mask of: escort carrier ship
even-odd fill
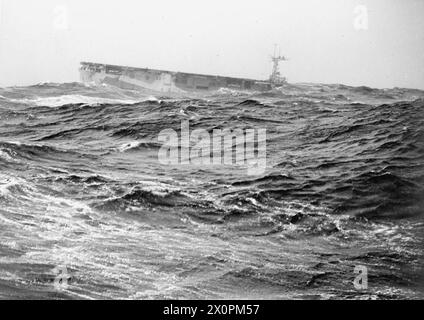
[[[97,85],[105,84],[112,85],[125,89],[136,90],[141,90],[146,89],[161,92],[173,93],[202,92],[207,92],[216,91],[222,89],[262,91],[268,91],[274,88],[282,86],[287,83],[286,78],[282,77],[279,70],[279,62],[288,60],[283,56],[274,54],[272,57],[273,66],[273,70],[269,79],[265,81],[239,78],[209,75],[149,69],[85,62],[81,62],[80,73],[82,83],[93,83]]]

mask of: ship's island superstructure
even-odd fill
[[[284,57],[275,55],[272,57],[273,65],[273,71],[269,79],[264,81],[250,79],[208,75],[141,68],[85,62],[81,62],[80,73],[81,81],[85,83],[104,84],[113,85],[125,89],[138,90],[147,89],[159,92],[177,93],[215,91],[224,88],[238,90],[267,91],[283,85],[287,83],[285,78],[281,77],[279,70],[279,62],[288,60]]]

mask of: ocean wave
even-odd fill
[[[337,206],[335,213],[339,212],[369,219],[403,219],[409,217],[415,217],[423,215],[424,203],[424,186],[414,181],[400,177],[390,172],[384,170],[380,172],[374,172],[364,173],[354,178],[349,184],[351,185],[349,198],[345,201]]]
[[[189,205],[190,198],[181,191],[172,187],[168,188],[160,185],[151,185],[149,186],[141,186],[135,187],[119,196],[106,199],[101,202],[94,203],[93,206],[95,209],[105,211],[124,212],[140,210],[147,208],[162,207],[176,207]]]
[[[217,95],[221,96],[224,95],[236,96],[236,97],[240,96],[251,95],[252,93],[252,91],[248,91],[238,90],[226,88],[221,88],[217,90]]]
[[[35,86],[0,89],[0,253],[13,267],[6,265],[8,284],[39,290],[48,290],[52,265],[69,265],[75,279],[68,293],[86,297],[115,298],[163,296],[179,297],[232,296],[235,287],[247,291],[261,283],[260,297],[281,297],[281,288],[296,288],[299,298],[314,294],[320,297],[349,297],[353,296],[351,281],[339,281],[342,276],[350,279],[355,265],[368,265],[376,283],[390,290],[395,288],[398,296],[417,296],[420,290],[409,286],[421,269],[424,196],[424,92],[400,88],[387,90],[337,85],[303,84],[290,85],[267,93],[247,92],[215,92],[208,95],[153,97],[151,92],[138,92],[107,86],[43,83]],[[267,169],[261,176],[250,176],[238,166],[224,165],[207,166],[163,165],[158,162],[158,134],[165,129],[181,130],[181,121],[189,121],[191,130],[204,129],[209,133],[218,128],[267,129]],[[371,286],[364,296],[395,297]]]
[[[248,99],[243,101],[238,104],[240,106],[264,106],[262,102],[252,99]]]
[[[66,105],[73,105],[82,104],[87,105],[110,104],[115,104],[113,103],[122,104],[133,104],[141,101],[133,100],[128,100],[105,98],[95,97],[91,96],[77,95],[61,95],[63,96],[47,97],[41,97],[33,99],[11,99],[12,102],[30,105],[42,107],[58,107]]]
[[[0,173],[0,196],[4,197],[10,194],[13,190],[11,190],[12,188],[22,184],[22,180],[17,178],[8,176]]]
[[[132,142],[125,143],[120,146],[120,147],[116,149],[120,152],[136,151],[137,150],[152,149],[154,150],[162,148],[160,147],[162,146],[158,143],[145,141],[130,141]]]
[[[75,155],[77,156],[80,155],[77,151],[73,150],[60,149],[49,145],[37,144],[29,144],[18,142],[0,142],[0,150],[1,154],[6,160],[11,161],[34,160],[42,158],[49,159],[57,159],[57,157],[63,157]]]

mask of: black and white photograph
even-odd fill
[[[350,300],[424,300],[424,0],[163,0],[153,1],[119,0],[0,0],[0,300],[37,301],[89,300],[163,302],[154,319],[207,319],[211,316],[234,316],[252,319],[266,311],[260,301]],[[216,301],[204,308],[194,303]]]

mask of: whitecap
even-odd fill
[[[140,102],[139,100],[119,99],[105,98],[89,96],[81,95],[60,95],[62,96],[46,97],[41,97],[33,99],[15,99],[11,100],[12,102],[25,104],[38,106],[53,107],[59,107],[64,105],[73,104],[85,104],[89,105],[106,104],[115,104],[113,103],[122,104],[134,104]]]
[[[121,145],[118,149],[120,152],[124,152],[129,150],[134,149],[140,146],[142,142],[140,141],[133,141]]]
[[[17,178],[12,178],[14,177],[7,176],[0,174],[0,195],[2,195],[4,196],[10,193],[9,187],[10,189],[10,187],[18,185],[22,183],[22,181]]]
[[[11,155],[9,150],[7,149],[0,149],[0,158],[9,162],[17,162],[17,160],[13,158],[13,156]]]

